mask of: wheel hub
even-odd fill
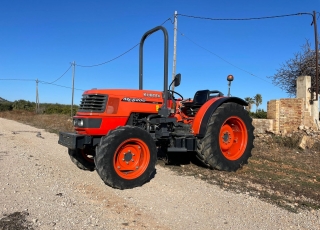
[[[228,143],[230,143],[231,136],[229,132],[225,132],[224,134],[223,132],[222,140],[223,138],[223,142],[227,144]]]
[[[234,134],[233,130],[231,126],[227,124],[225,124],[222,128],[220,134],[221,139],[220,142],[220,147],[225,151],[229,149],[232,145],[234,141]]]
[[[124,159],[123,157],[124,161],[129,162],[131,160],[132,160],[133,155],[130,150],[129,151],[124,153]]]

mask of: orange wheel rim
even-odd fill
[[[220,149],[224,156],[229,160],[238,160],[243,154],[246,148],[248,139],[247,129],[245,124],[242,119],[238,118],[240,117],[233,116],[227,119],[223,124],[220,130],[219,137],[219,141]]]
[[[135,179],[142,175],[148,167],[150,160],[150,151],[146,143],[139,139],[131,138],[121,143],[117,149],[114,155],[113,162],[114,168],[117,174],[121,177],[128,180]]]

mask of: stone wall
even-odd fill
[[[273,132],[278,133],[286,133],[296,131],[298,127],[302,125],[307,126],[315,130],[318,130],[317,126],[313,118],[310,113],[305,107],[306,101],[302,98],[289,98],[291,99],[286,99],[272,100],[268,102],[267,118],[273,120]]]
[[[273,121],[272,124],[273,126],[272,131],[276,133],[279,133],[279,119],[278,119],[280,112],[280,100],[270,100],[272,101],[268,101],[267,106],[267,118],[272,120]]]
[[[314,130],[319,130],[318,123],[319,115],[318,102],[310,103],[311,96],[308,90],[311,86],[311,76],[301,76],[297,78],[297,98],[289,98],[274,100],[269,101],[267,105],[267,118],[273,120],[273,126],[272,131],[275,133],[286,133],[296,131],[301,125],[309,127]]]
[[[271,119],[253,119],[252,123],[255,128],[254,132],[255,136],[257,134],[263,134],[269,131],[272,131],[273,129],[273,120]]]
[[[300,98],[293,98],[291,99],[280,99],[279,102],[280,100],[279,107],[280,105],[279,114],[279,131],[282,133],[286,133],[291,132],[297,130],[298,127],[303,124],[304,110],[304,99]]]

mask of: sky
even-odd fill
[[[36,102],[36,78],[40,81],[38,85],[40,103],[50,103],[71,104],[72,96],[72,75],[74,69],[74,103],[79,104],[84,90],[98,88],[138,89],[139,57],[139,46],[119,58],[102,65],[91,67],[80,67],[96,65],[114,59],[139,43],[142,36],[145,32],[161,24],[167,29],[169,37],[169,80],[172,79],[174,27],[172,23],[175,10],[179,14],[221,19],[236,18],[251,18],[320,11],[320,0],[248,0],[244,1],[236,0],[223,1],[203,0],[119,0],[115,1],[91,0],[64,1],[58,0],[2,0],[0,4],[0,79],[20,79],[18,80],[0,80],[0,97],[10,101],[22,99]],[[182,75],[181,85],[174,89],[186,98],[193,97],[197,90],[210,89],[228,93],[228,83],[226,79],[230,73],[235,77],[231,85],[231,95],[242,98],[253,97],[258,93],[262,95],[262,104],[259,108],[266,109],[268,101],[289,96],[277,86],[273,86],[271,78],[286,60],[292,58],[294,53],[299,52],[307,39],[314,48],[314,29],[311,25],[312,17],[308,15],[285,17],[262,20],[234,21],[222,21],[204,20],[178,15],[177,51],[176,72]],[[162,31],[158,31],[147,38],[144,45],[144,89],[163,91],[164,44]],[[72,61],[76,63],[75,69],[71,65]]]

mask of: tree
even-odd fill
[[[259,105],[263,104],[262,103],[262,98],[261,94],[256,94],[254,97],[254,103],[256,106],[256,113],[258,110]]]
[[[283,63],[279,69],[277,69],[277,73],[273,76],[270,76],[274,85],[279,86],[283,90],[290,96],[296,96],[296,81],[297,77],[305,75],[311,76],[312,82],[312,86],[315,86],[316,78],[316,66],[315,51],[311,49],[311,44],[307,41],[306,44],[301,47],[302,51],[295,53],[293,58],[290,59]],[[318,76],[319,80],[320,73]]]
[[[252,105],[253,104],[255,103],[254,99],[250,97],[247,97],[243,99],[248,103],[248,111],[251,111]]]

